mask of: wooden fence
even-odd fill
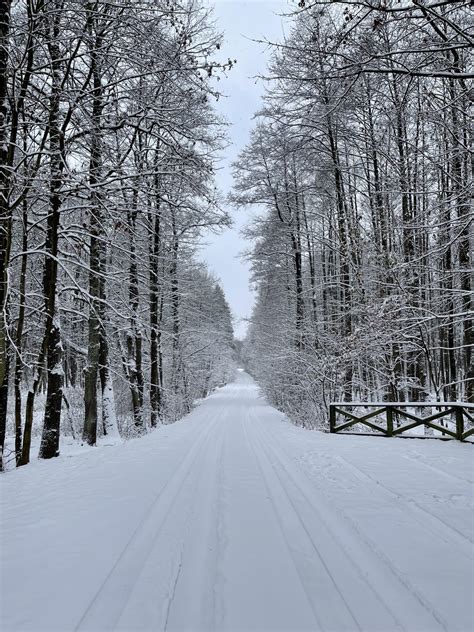
[[[442,435],[409,435],[419,438],[457,439],[463,442],[474,433],[474,404],[468,404],[443,402],[338,402],[329,405],[330,427],[330,433],[353,434],[370,434],[390,437],[400,435],[406,431],[422,426],[438,431]],[[417,409],[434,409],[438,412],[424,416],[407,412],[406,408]],[[354,432],[356,423],[372,430],[374,432]],[[370,410],[359,416],[353,412],[353,408],[362,408]],[[449,422],[448,428],[434,421]],[[351,428],[353,432],[344,432]]]

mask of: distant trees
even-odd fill
[[[471,96],[467,81],[472,75],[472,23],[467,2],[354,2],[300,2],[288,40],[276,44],[268,75],[269,87],[251,140],[235,166],[235,200],[242,204],[260,202],[268,210],[247,231],[255,243],[251,257],[258,297],[246,346],[249,365],[274,401],[305,424],[325,417],[325,406],[331,399],[474,400],[472,281],[473,215],[468,203],[472,183],[469,114]]]
[[[0,261],[0,448],[3,454],[7,418],[15,424],[17,465],[29,462],[32,434],[37,433],[39,394],[44,411],[40,457],[47,458],[58,455],[60,429],[65,427],[91,445],[101,436],[137,433],[184,413],[196,397],[201,397],[229,378],[232,364],[232,321],[224,295],[217,284],[193,258],[196,239],[203,230],[223,227],[230,221],[220,207],[213,181],[214,162],[223,140],[223,126],[210,105],[215,94],[209,82],[220,37],[213,29],[208,10],[197,1],[20,0],[0,3]]]

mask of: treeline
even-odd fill
[[[267,211],[248,227],[248,236],[255,242],[250,257],[258,296],[246,345],[247,363],[273,401],[305,425],[327,421],[326,406],[331,401],[417,400],[474,401],[472,282],[473,216],[470,201],[472,182],[470,111],[472,95],[472,17],[469,1],[411,1],[301,1],[291,17],[292,31],[285,41],[275,44],[267,78],[267,92],[250,141],[235,166],[235,200],[241,204],[263,203]]]
[[[232,369],[232,318],[222,290],[193,256],[201,231],[228,225],[228,218],[220,207],[213,177],[216,156],[224,144],[223,126],[210,105],[218,96],[209,82],[214,69],[213,56],[222,43],[210,15],[200,0],[1,0],[0,5],[0,307],[0,449],[3,454],[7,429],[16,435],[12,458],[20,465],[29,462],[32,436],[41,431],[40,458],[57,456],[61,428],[93,445],[98,437],[136,434],[185,414],[195,400],[227,380]]]

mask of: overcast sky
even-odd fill
[[[229,134],[231,145],[227,150],[217,177],[217,185],[226,195],[232,187],[231,165],[248,141],[249,132],[253,125],[252,117],[260,105],[260,97],[263,92],[262,82],[254,80],[256,75],[264,73],[269,56],[269,52],[264,45],[255,43],[250,39],[281,39],[283,32],[282,19],[278,16],[288,8],[287,0],[256,0],[250,1],[216,0],[209,3],[213,5],[218,28],[224,33],[223,58],[237,59],[237,65],[218,83],[226,97],[219,100],[215,107],[230,123]],[[235,318],[235,336],[242,338],[246,330],[245,318],[250,316],[254,298],[249,287],[249,266],[238,256],[249,246],[239,234],[249,217],[249,212],[229,208],[234,224],[233,228],[217,236],[208,235],[201,256],[207,263],[210,269],[222,282],[226,295]]]

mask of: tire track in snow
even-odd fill
[[[216,537],[217,519],[216,509],[219,492],[219,465],[222,460],[222,453],[226,421],[230,412],[229,405],[220,411],[212,432],[212,440],[207,442],[200,453],[200,471],[192,501],[190,515],[183,535],[182,560],[175,578],[174,587],[167,604],[165,620],[160,630],[200,628],[208,630],[213,629],[215,618],[215,596],[218,552],[215,547],[217,543]],[[187,604],[185,613],[180,606],[183,602]],[[199,591],[195,590],[196,585],[200,587]]]
[[[223,438],[218,464],[217,483],[217,492],[215,500],[215,508],[216,522],[215,526],[216,546],[215,558],[214,579],[212,588],[213,600],[213,630],[219,630],[223,628],[225,617],[225,609],[224,590],[226,581],[225,574],[223,571],[222,562],[228,542],[225,516],[228,511],[229,503],[224,465],[227,447],[226,434]]]
[[[244,423],[251,410],[262,407],[262,401],[257,399],[257,389],[249,377],[243,376],[242,386],[226,429],[225,452],[223,458],[225,482],[222,488],[224,541],[219,567],[226,581],[218,587],[219,605],[216,620],[216,629],[234,631],[320,630],[311,605],[288,547],[285,535],[279,525],[270,496],[249,440],[246,435]]]
[[[341,604],[346,611],[344,619],[350,618],[350,625],[347,621],[339,621],[340,630],[349,630],[353,629],[362,630],[357,620],[346,601],[330,570],[297,511],[284,487],[278,479],[275,471],[265,454],[262,442],[256,440],[256,431],[254,427],[250,433],[247,426],[243,425],[248,444],[253,453],[274,511],[275,517],[296,570],[303,590],[310,605],[318,626],[317,630],[324,630],[328,629],[315,603],[315,599],[309,588],[301,567],[301,562],[297,561],[294,548],[288,537],[287,531],[292,530],[292,536],[297,539],[299,546],[312,549],[310,556],[316,555],[324,576],[333,587],[333,591],[329,591],[326,595],[326,599],[331,600],[331,593],[338,596],[339,603],[334,603],[332,607],[333,612],[339,616]],[[282,503],[292,507],[292,511],[281,510]],[[273,477],[269,472],[269,468],[273,468]],[[299,533],[295,533],[295,517],[297,524],[296,529]],[[283,492],[284,500],[278,492]],[[293,522],[293,527],[289,526],[289,522]],[[293,518],[287,517],[293,513]],[[275,496],[280,496],[279,501]]]
[[[305,494],[306,513],[307,517],[303,518],[301,508],[296,507],[295,494],[288,489],[288,482],[290,478],[287,467],[280,458],[273,456],[281,467],[277,468],[268,453],[268,437],[260,436],[260,450],[265,453],[270,464],[295,513],[301,522],[309,539],[317,555],[321,557],[333,584],[335,584],[345,603],[348,601],[339,591],[339,582],[346,584],[348,599],[353,594],[354,582],[362,582],[365,588],[360,591],[364,596],[365,600],[362,604],[362,612],[369,615],[369,620],[360,623],[360,615],[355,615],[354,606],[361,605],[356,598],[352,607],[346,603],[358,628],[364,630],[372,629],[378,631],[382,628],[387,629],[387,615],[391,624],[390,629],[405,629],[402,624],[395,608],[391,608],[383,596],[372,584],[368,575],[349,552],[343,540],[337,537],[332,533],[328,524],[312,502],[308,503],[308,499]],[[330,569],[332,565],[339,569],[339,574],[345,576],[342,582],[336,579]],[[367,603],[367,590],[372,594],[379,607],[372,601],[369,607]],[[334,627],[334,618],[323,629],[339,629]],[[324,545],[318,546],[315,541],[315,537],[323,538]],[[374,617],[381,617],[380,622],[374,626],[373,621]],[[299,493],[304,493],[293,481],[289,481],[298,489]],[[287,476],[286,481],[283,480],[282,471],[286,472]],[[312,528],[307,525],[312,522]],[[348,569],[352,567],[352,574]]]
[[[203,446],[210,439],[214,426],[218,421],[214,420],[187,452],[183,460],[175,472],[161,487],[150,505],[139,521],[136,528],[118,557],[96,592],[74,629],[76,631],[113,629],[127,604],[134,581],[141,571],[144,561],[155,543],[167,519],[170,510],[178,499],[180,491],[193,473],[193,466],[196,461]],[[161,520],[157,529],[152,529],[153,517],[156,512]],[[159,504],[165,505],[165,511]],[[117,601],[119,604],[117,613]]]
[[[166,629],[171,604],[174,599],[182,569],[186,559],[185,552],[193,518],[194,504],[199,496],[198,490],[206,460],[201,457],[211,442],[212,428],[207,439],[203,444],[190,470],[187,480],[178,493],[173,503],[168,510],[158,531],[155,535],[142,566],[128,596],[116,618],[116,629],[129,631],[141,629],[146,630],[159,625],[160,630]],[[163,572],[166,561],[168,565],[168,572]],[[137,612],[140,612],[140,620],[137,619]]]
[[[420,626],[415,629],[431,630],[440,629],[451,631],[449,624],[433,605],[412,583],[405,575],[396,569],[389,557],[381,550],[379,546],[362,531],[354,520],[345,512],[333,504],[328,505],[329,499],[324,500],[324,511],[325,515],[333,514],[333,519],[330,524],[323,516],[322,511],[317,508],[313,500],[315,488],[308,489],[311,485],[310,480],[301,481],[301,474],[306,478],[304,473],[297,472],[286,456],[282,457],[281,446],[276,447],[277,439],[264,431],[266,436],[264,443],[272,452],[275,459],[301,494],[307,506],[311,508],[327,531],[344,551],[347,557],[359,570],[361,577],[365,577],[370,588],[378,597],[391,614],[395,622],[409,632],[413,631],[414,614],[411,610],[408,626],[399,623],[400,613],[407,609],[407,605],[416,601],[430,618],[426,619],[422,612],[418,612]],[[396,581],[398,588],[392,583],[390,593],[391,599],[397,603],[392,606],[388,604],[373,584],[382,585],[387,583],[387,577],[384,567]],[[349,552],[346,543],[349,537],[353,541],[357,539],[355,551],[361,544],[364,550],[359,553],[360,563]],[[370,576],[361,569],[368,566],[367,560],[375,557],[379,563],[377,568],[371,566]],[[373,581],[376,574],[378,579]]]

